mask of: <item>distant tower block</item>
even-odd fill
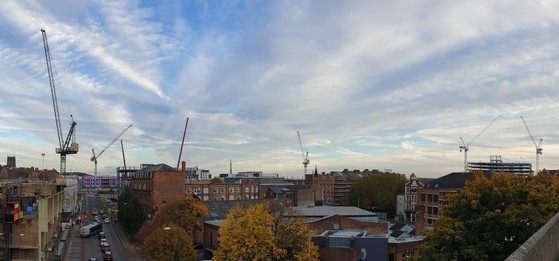
[[[10,168],[16,168],[16,157],[14,156],[7,156],[7,167]]]

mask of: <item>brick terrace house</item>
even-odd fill
[[[404,197],[405,205],[404,211],[405,215],[405,220],[409,222],[415,222],[416,218],[417,191],[419,188],[423,188],[425,183],[427,183],[433,179],[426,179],[422,178],[422,179],[418,178],[413,172],[405,186],[405,193]]]
[[[464,187],[467,180],[472,180],[474,176],[473,172],[454,172],[428,182],[423,188],[418,188],[417,195],[418,193],[418,198],[416,208],[416,228],[418,234],[423,234],[423,229],[432,229],[433,224],[438,220],[442,208],[446,203],[448,197],[453,194],[457,193],[458,190]],[[490,172],[483,172],[486,177],[490,178],[491,174]]]
[[[177,200],[181,200],[185,198],[185,176],[184,167],[185,163],[183,161],[183,170],[180,171],[165,164],[147,165],[142,165],[142,168],[138,171],[132,174],[130,180],[130,190],[140,201],[146,215],[153,214],[160,205]]]

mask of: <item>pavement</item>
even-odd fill
[[[142,258],[143,255],[141,247],[139,244],[135,244],[131,242],[122,228],[119,222],[112,222],[112,227],[116,233],[117,236],[124,250],[127,254],[129,258],[130,261],[138,261],[147,260],[144,258]]]

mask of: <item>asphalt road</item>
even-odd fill
[[[90,260],[88,259],[94,257],[99,260],[103,260],[103,254],[99,245],[99,240],[97,235],[89,238],[82,238],[79,234],[79,227],[94,222],[94,217],[90,214],[93,207],[100,211],[101,205],[97,196],[88,196],[84,195],[84,199],[87,216],[86,222],[79,225],[74,225],[71,231],[71,235],[65,258],[63,260]],[[113,260],[117,261],[122,260],[129,260],[131,259],[125,251],[122,243],[112,223],[107,224],[103,224],[103,231],[104,231],[112,252]]]

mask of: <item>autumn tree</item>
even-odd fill
[[[154,229],[151,234],[145,237],[144,242],[144,247],[148,260],[166,260],[195,261],[197,258],[194,248],[192,246],[192,240],[186,231],[182,228],[175,224],[172,224],[167,227],[162,227]]]
[[[350,190],[350,204],[365,209],[370,209],[375,208],[386,212],[391,215],[394,215],[396,211],[396,197],[398,193],[404,193],[404,190],[406,179],[404,175],[396,173],[380,172],[368,176],[354,183]]]
[[[559,211],[559,200],[558,196],[559,184],[557,176],[551,176],[543,174],[527,177],[504,173],[493,175],[489,180],[481,173],[476,173],[474,179],[466,183],[465,187],[449,199],[448,204],[442,210],[442,215],[434,225],[434,230],[427,233],[426,239],[420,250],[419,260],[503,260],[522,244],[555,214]]]
[[[298,217],[299,215],[291,208],[286,208],[282,206],[277,206],[275,208],[270,206],[270,211],[274,218],[274,235],[277,248],[281,250],[279,255],[274,259],[279,260],[295,260],[299,261],[318,260],[319,255],[317,246],[310,242],[310,238],[315,235],[307,223],[305,219]],[[310,245],[310,252],[309,249],[309,243]]]
[[[153,218],[149,224],[144,225],[138,234],[138,238],[144,238],[155,230],[163,227],[167,227],[171,224],[175,224],[189,233],[197,230],[201,230],[202,226],[202,218],[208,216],[208,211],[205,205],[197,199],[191,198],[185,198],[187,199],[170,202],[166,204],[158,209]]]
[[[214,260],[314,260],[318,260],[318,252],[317,248],[313,243],[311,246],[310,257],[308,249],[309,243],[308,237],[309,227],[302,219],[290,218],[286,218],[282,213],[271,211],[268,205],[264,204],[257,204],[245,210],[240,207],[236,207],[228,213],[226,220],[221,225],[219,231],[219,247],[214,256]]]

